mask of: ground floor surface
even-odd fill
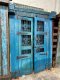
[[[29,75],[25,75],[27,76],[23,75],[23,76],[16,79],[11,79],[14,80],[60,80],[60,64],[58,65],[54,68],[51,68],[51,70],[46,70],[35,74],[33,73]]]

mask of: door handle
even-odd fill
[[[22,32],[17,32],[17,35],[21,35],[19,34],[23,35],[28,33]]]
[[[47,55],[47,51],[46,53],[42,53],[39,55]]]
[[[17,59],[20,59],[28,57],[29,56],[17,56]]]

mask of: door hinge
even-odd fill
[[[46,35],[48,35],[48,32],[45,32]]]

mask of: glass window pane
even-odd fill
[[[44,31],[44,22],[42,21],[37,21],[37,31]]]
[[[31,21],[25,20],[21,20],[21,30],[24,31],[31,32]]]
[[[36,48],[36,52],[39,53],[40,52],[44,52],[44,48],[38,48],[40,47]]]
[[[22,35],[22,46],[30,46],[31,44],[31,35]]]
[[[44,44],[44,35],[39,35],[39,33],[36,37],[36,43],[37,45],[41,45]]]

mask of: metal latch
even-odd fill
[[[17,56],[17,59],[21,59],[29,56]]]

